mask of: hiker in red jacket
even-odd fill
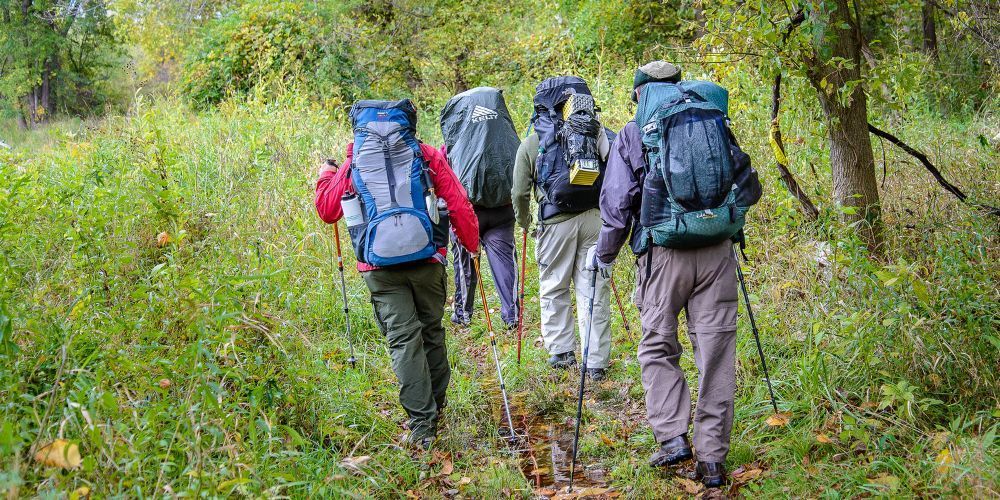
[[[360,101],[352,111],[352,126],[362,131],[348,147],[343,169],[328,164],[321,167],[315,193],[315,205],[323,222],[336,223],[344,214],[342,196],[356,194],[367,213],[364,223],[349,227],[355,251],[359,256],[358,267],[371,293],[376,319],[386,337],[394,371],[400,384],[400,402],[409,415],[407,443],[428,449],[435,438],[440,411],[446,406],[446,391],[450,376],[442,319],[446,296],[447,218],[462,247],[474,254],[480,250],[478,222],[465,191],[441,153],[432,147],[419,143],[412,137],[416,113],[409,101]],[[398,264],[390,259],[406,260],[397,256],[416,241],[427,242],[431,235],[425,232],[428,220],[437,227],[427,249],[409,255],[429,255]],[[425,216],[433,209],[422,202],[423,194],[417,187],[440,199],[440,222],[431,216],[418,225],[406,220]],[[387,259],[393,265],[381,266],[363,260]],[[361,144],[355,156],[355,143]]]

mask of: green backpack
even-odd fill
[[[640,129],[648,167],[640,213],[640,223],[646,232],[648,242],[654,245],[680,249],[706,247],[733,238],[744,226],[746,213],[760,198],[760,186],[755,172],[749,166],[749,158],[738,146],[728,126],[728,92],[710,81],[683,81],[678,83],[650,82],[641,88],[635,122]]]

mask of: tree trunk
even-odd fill
[[[39,122],[47,122],[49,117],[54,111],[52,107],[53,104],[51,80],[56,69],[56,64],[54,57],[50,57],[44,64],[42,75],[42,82],[38,89],[39,94],[40,116],[37,117]]]
[[[462,51],[452,63],[453,77],[453,83],[454,93],[460,93],[470,89],[462,71],[463,65],[467,58],[467,54]]]
[[[703,2],[700,0],[694,4],[694,15],[696,24],[695,37],[697,39],[701,38],[706,33],[706,18],[704,12]]]
[[[851,13],[847,0],[836,0],[836,9],[831,12],[826,35],[816,43],[812,57],[807,61],[807,74],[816,91],[827,121],[835,200],[847,209],[844,216],[847,222],[855,226],[859,235],[873,253],[881,253],[882,233],[879,196],[872,147],[867,125],[867,101],[863,86],[857,82],[861,80],[861,32]],[[852,85],[851,93],[845,97],[846,88]],[[836,60],[846,60],[848,63],[836,64]]]
[[[924,52],[931,56],[934,60],[938,60],[938,47],[936,31],[935,10],[933,0],[923,0],[922,11],[923,45]]]

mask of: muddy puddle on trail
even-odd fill
[[[509,394],[515,439],[510,439],[505,410],[499,398],[493,408],[493,418],[499,423],[501,436],[506,441],[510,451],[517,455],[523,474],[533,488],[536,498],[547,498],[555,500],[584,499],[608,499],[618,497],[621,493],[608,485],[609,479],[606,470],[598,465],[587,463],[578,456],[576,464],[572,494],[568,490],[573,449],[574,421],[559,422],[525,411],[523,401],[516,394]],[[487,394],[500,396],[499,385],[490,370],[489,347],[465,350],[479,364],[482,387]]]
[[[573,493],[568,492],[572,459],[574,430],[572,425],[550,422],[540,419],[533,419],[525,415],[517,415],[515,421],[520,439],[516,443],[521,458],[522,472],[535,489],[535,494],[542,498],[611,498],[618,495],[608,488],[607,470],[599,466],[582,462],[578,456],[573,484]]]

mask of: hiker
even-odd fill
[[[584,80],[574,75],[548,78],[536,87],[531,125],[535,130],[520,143],[515,164],[512,196],[517,223],[526,231],[532,223],[530,201],[533,193],[539,206],[536,252],[539,275],[539,291],[541,310],[541,331],[545,347],[550,355],[548,363],[554,368],[566,368],[576,364],[576,340],[572,318],[570,286],[575,286],[578,325],[582,347],[589,318],[586,306],[592,294],[596,293],[589,355],[587,362],[589,376],[596,381],[603,380],[609,363],[611,339],[609,293],[607,279],[599,276],[594,290],[590,286],[590,272],[585,270],[587,252],[595,244],[601,225],[598,201],[605,163],[610,145],[609,132],[598,121],[592,95]]]
[[[409,433],[403,442],[428,449],[435,438],[439,417],[447,402],[446,394],[450,373],[442,320],[447,290],[445,269],[449,220],[460,243],[471,253],[479,252],[478,223],[464,190],[442,154],[432,147],[419,143],[415,137],[417,113],[409,99],[400,101],[357,101],[350,110],[350,118],[355,134],[353,143],[348,145],[342,169],[327,165],[321,167],[315,195],[316,208],[323,222],[333,224],[344,216],[358,261],[357,267],[370,291],[376,319],[387,341],[392,365],[400,386],[399,399],[409,417]]]
[[[600,200],[603,223],[596,247],[588,257],[588,268],[606,270],[612,266],[620,249],[631,233],[630,245],[638,260],[637,285],[634,299],[639,310],[643,333],[638,352],[649,423],[660,446],[649,462],[655,467],[671,465],[693,457],[687,436],[690,417],[690,393],[680,364],[681,346],[678,340],[678,314],[684,309],[696,366],[699,371],[698,401],[694,417],[694,447],[697,453],[696,475],[708,487],[720,487],[725,480],[724,462],[728,453],[733,416],[737,306],[737,275],[733,239],[741,241],[745,211],[759,200],[762,188],[746,154],[739,148],[728,126],[728,95],[724,88],[706,81],[681,81],[681,70],[670,62],[655,61],[641,67],[635,72],[632,99],[638,105],[635,117],[618,135],[611,149]]]
[[[519,313],[515,296],[516,278],[515,274],[514,213],[511,198],[513,166],[519,140],[501,91],[491,87],[479,87],[461,93],[451,98],[441,112],[440,120],[444,144],[441,148],[465,189],[479,222],[479,237],[488,259],[495,287],[501,301],[501,317],[508,329],[516,327]],[[455,280],[454,307],[451,322],[464,327],[470,324],[476,300],[477,275],[469,254],[462,247],[452,233]]]

